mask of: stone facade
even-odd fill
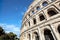
[[[34,0],[34,2],[30,5],[23,18],[22,26],[21,31],[20,40],[60,40],[60,0]]]

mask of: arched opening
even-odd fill
[[[40,21],[44,20],[45,18],[41,13],[39,16]]]
[[[36,9],[39,10],[41,9],[40,6],[37,6]]]
[[[27,15],[30,17],[30,14]]]
[[[35,36],[35,40],[39,40],[39,36],[37,32],[34,32]]]
[[[44,7],[48,5],[48,2],[44,1],[42,4]]]
[[[29,33],[29,40],[31,40],[31,35]]]
[[[45,28],[44,33],[45,40],[54,40],[54,39],[52,35],[50,30],[46,29]]]
[[[35,14],[34,10],[33,9],[32,14]]]
[[[28,22],[28,23],[30,27],[30,22]]]
[[[48,11],[48,15],[51,16],[56,15],[58,12],[53,8],[51,8],[46,11]]]
[[[60,2],[59,5],[60,7]]]
[[[34,24],[36,24],[36,19],[34,17],[33,20]]]
[[[60,25],[58,25],[58,31],[60,34]]]

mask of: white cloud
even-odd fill
[[[18,27],[15,25],[14,25],[2,24],[0,22],[0,26],[2,26],[2,27],[5,31],[5,32],[9,33],[10,32],[16,33],[14,34],[18,35],[19,38],[20,32],[20,27]]]

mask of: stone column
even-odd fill
[[[30,25],[33,26],[33,19],[31,17],[30,21]]]
[[[55,32],[56,29],[53,28],[55,27],[51,24],[49,25],[53,34],[54,39],[57,40],[58,40],[58,38],[56,34],[56,30]]]
[[[28,36],[26,32],[26,40],[28,40]]]
[[[42,40],[41,32],[39,26],[38,28],[39,40]]]
[[[44,14],[47,21],[49,19],[49,15],[47,14],[47,10],[48,9],[44,10]]]
[[[32,40],[32,33],[30,34],[31,36],[31,40]]]
[[[40,22],[39,17],[39,15],[36,15],[36,22],[39,23]]]

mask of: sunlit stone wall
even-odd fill
[[[21,31],[20,40],[60,40],[60,0],[34,0],[34,2],[30,5],[23,18],[22,27],[20,33]]]

